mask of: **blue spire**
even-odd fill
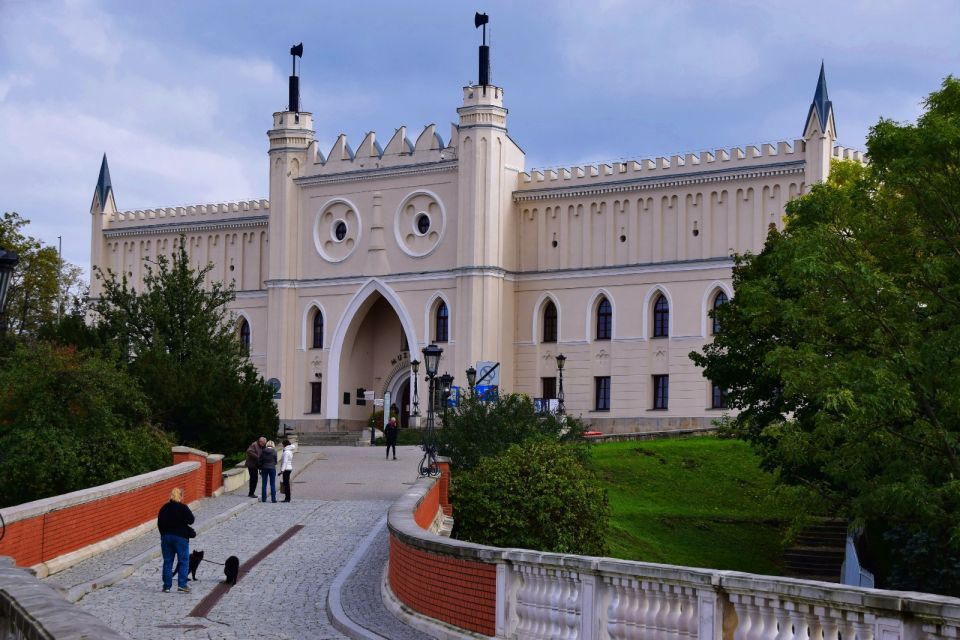
[[[95,193],[98,197],[101,210],[105,208],[108,193],[112,191],[112,187],[106,154],[104,153],[101,166]]]
[[[826,84],[824,64],[822,60],[819,77],[813,101],[813,104],[816,109],[822,128],[826,129],[829,112],[832,108],[832,103],[829,99]]]
[[[833,114],[832,103],[829,99],[827,90],[825,74],[824,63],[822,62],[818,81],[813,100],[810,106],[807,117],[804,132],[805,137],[812,123],[812,119],[816,114],[818,127],[821,132],[825,132],[830,124],[834,127],[833,131],[836,135],[835,125],[833,122]]]

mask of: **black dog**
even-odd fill
[[[239,569],[239,560],[237,556],[229,556],[224,565],[224,573],[226,577],[225,583],[232,585],[235,585],[237,581]]]
[[[188,573],[192,578],[193,581],[197,581],[196,572],[200,564],[204,557],[204,551],[200,550],[195,550],[190,553],[188,561]],[[174,575],[178,574],[180,566],[179,556],[173,572]]]

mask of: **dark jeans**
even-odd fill
[[[171,534],[161,534],[161,548],[163,561],[162,568],[163,589],[168,589],[172,588],[172,579],[174,556],[179,560],[178,587],[186,587],[188,582],[189,558],[189,542],[187,538]]]
[[[386,457],[389,458],[391,449],[392,447],[393,453],[393,457],[396,458],[396,443],[394,440],[393,442],[387,441],[386,448]]]
[[[267,469],[261,469],[260,473],[261,477],[261,484],[262,488],[261,493],[261,501],[266,502],[266,494],[267,480],[269,479],[271,499],[272,502],[276,502],[276,491],[275,487],[276,477],[276,468],[269,468]]]
[[[258,481],[258,471],[256,468],[252,468],[248,467],[249,481],[249,486],[248,497],[254,497],[256,492]]]
[[[285,502],[291,502],[291,483],[290,485],[291,471],[287,470],[282,472],[282,480],[284,489],[285,497]]]

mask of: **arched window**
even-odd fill
[[[317,349],[323,349],[324,318],[320,309],[316,309],[313,317],[312,328],[313,331],[312,336],[312,348]]]
[[[654,305],[653,337],[667,337],[669,334],[669,303],[664,295],[660,293]]]
[[[449,314],[447,304],[441,301],[436,310],[435,319],[435,342],[447,342],[449,338]]]
[[[728,297],[721,289],[714,298],[713,306],[714,312],[722,305],[728,302]],[[716,335],[720,332],[721,326],[715,313],[712,322],[712,333]]]
[[[597,323],[596,340],[610,340],[612,336],[612,306],[606,297],[602,297],[597,308]]]
[[[245,318],[241,318],[238,331],[240,341],[245,353],[249,354],[251,345],[251,337],[250,326],[248,322]]]
[[[547,343],[553,343],[557,342],[557,310],[555,305],[552,301],[548,301],[544,309],[543,316],[543,325],[542,342]]]

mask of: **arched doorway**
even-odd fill
[[[327,398],[331,418],[338,418],[341,428],[363,429],[374,407],[363,400],[363,391],[373,391],[380,398],[389,383],[395,384],[395,398],[390,401],[403,408],[409,404],[409,400],[404,400],[402,384],[393,382],[401,368],[409,372],[410,353],[416,353],[418,347],[410,318],[394,292],[377,280],[371,280],[354,297],[340,321],[333,337],[329,362]]]

